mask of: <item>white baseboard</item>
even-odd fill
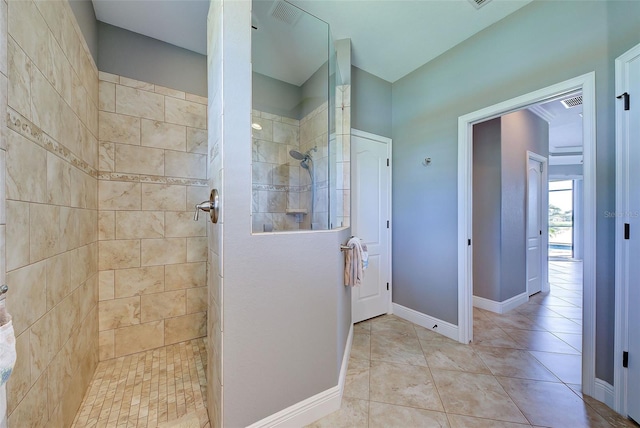
[[[392,302],[393,313],[397,316],[418,325],[443,335],[453,340],[458,341],[459,338],[458,327],[454,325],[414,310]]]
[[[319,393],[252,424],[247,428],[284,428],[305,426],[314,422],[323,417],[340,409],[350,354],[353,338],[353,325],[351,325],[347,340],[340,371],[338,385]]]
[[[525,292],[506,300],[502,302],[498,302],[477,296],[473,295],[473,306],[482,309],[500,314],[505,313],[523,304],[528,302],[529,298],[526,292]]]
[[[614,407],[614,387],[610,384],[600,379],[596,378],[595,381],[594,398],[604,403],[608,406],[613,409]]]

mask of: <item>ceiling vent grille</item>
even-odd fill
[[[577,95],[579,96],[572,97],[561,101],[565,108],[569,109],[570,108],[582,105],[583,104],[582,95]]]
[[[470,3],[477,9],[479,9],[484,6],[492,0],[469,0]]]
[[[276,0],[270,10],[269,13],[272,17],[278,20],[291,26],[294,26],[300,18],[302,14],[301,10],[287,2],[280,0]]]

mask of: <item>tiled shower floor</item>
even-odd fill
[[[161,348],[101,362],[98,366],[72,426],[77,428],[92,427],[155,427],[159,424],[177,419],[187,414],[197,413],[201,427],[209,427],[206,406],[206,352],[204,339],[196,339]]]

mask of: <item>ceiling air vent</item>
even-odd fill
[[[565,108],[569,109],[570,108],[582,105],[583,104],[582,95],[577,95],[579,96],[572,97],[561,101]]]
[[[491,1],[489,0],[469,0],[470,3],[477,9],[479,9],[484,6]]]
[[[300,18],[302,14],[302,11],[296,7],[285,1],[280,0],[276,0],[270,10],[269,13],[272,17],[278,20],[291,26],[294,26]]]

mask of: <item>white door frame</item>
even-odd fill
[[[583,95],[583,146],[584,198],[584,269],[583,314],[582,392],[593,397],[595,386],[595,264],[596,188],[595,97],[595,71],[574,78],[497,104],[459,117],[458,122],[458,312],[459,342],[468,343],[473,339],[473,305],[472,246],[467,243],[472,238],[472,126],[477,123],[494,118],[561,94],[581,90]]]
[[[623,351],[628,347],[628,286],[628,248],[624,238],[624,213],[628,213],[629,209],[627,195],[629,190],[627,160],[628,150],[628,115],[623,114],[623,106],[622,101],[616,101],[616,212],[623,215],[616,215],[615,237],[616,243],[615,272],[615,329],[614,352],[614,410],[624,415],[627,415],[627,372],[622,365]],[[625,64],[640,56],[640,44],[618,57],[615,61],[615,84],[616,96],[628,90],[629,84],[629,77],[625,72]]]
[[[540,215],[543,234],[540,243],[540,258],[541,268],[540,272],[541,278],[541,292],[548,292],[550,289],[548,279],[548,263],[544,262],[548,259],[548,208],[545,213],[544,206],[548,207],[548,159],[543,156],[527,150],[527,166],[529,159],[536,160],[542,164],[543,170],[541,175],[542,185],[541,191],[542,197],[540,201],[541,210]],[[527,299],[530,295],[530,291],[528,285],[528,259],[526,267],[527,291]],[[527,200],[527,208],[525,212],[525,224],[528,225],[528,198]],[[527,242],[527,231],[525,226],[525,242]],[[527,184],[529,177],[527,168]],[[528,183],[527,185],[527,193],[528,191]]]
[[[392,293],[393,289],[392,274],[392,223],[392,164],[392,139],[363,131],[357,129],[351,128],[351,136],[354,136],[384,143],[387,145],[387,154],[389,161],[389,200],[387,216],[390,226],[388,230],[388,256],[389,287],[387,313],[392,314]],[[358,208],[353,202],[354,199],[352,191],[351,196],[351,217],[352,221],[355,219]],[[353,145],[350,145],[350,157],[351,161],[355,160],[355,155],[352,150]],[[349,187],[353,190],[353,181]]]

